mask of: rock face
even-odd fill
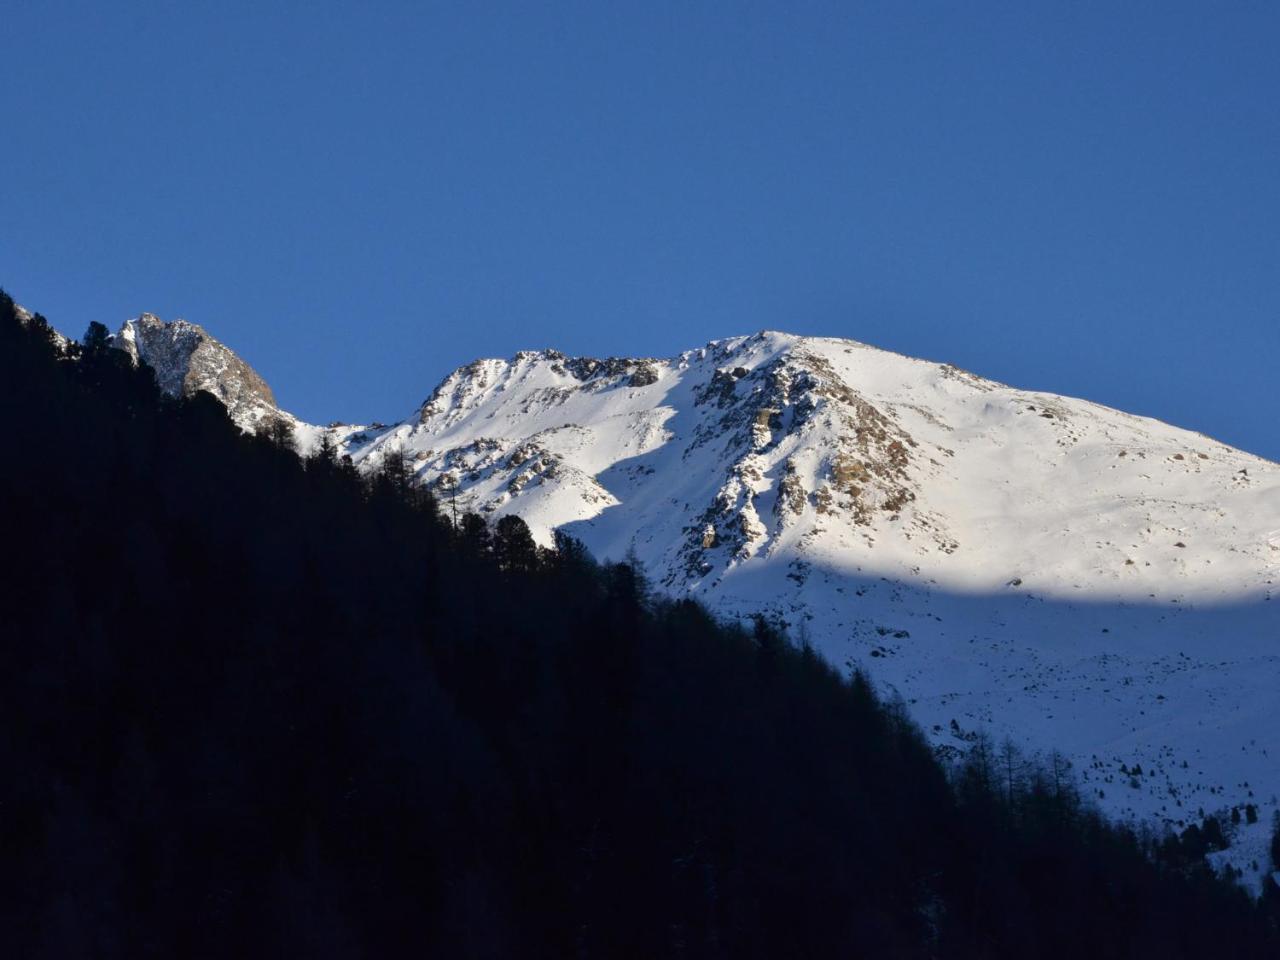
[[[190,396],[199,391],[205,391],[215,396],[225,405],[232,420],[245,431],[256,431],[279,415],[272,391],[263,378],[231,350],[208,334],[201,326],[182,320],[164,322],[152,314],[144,313],[138,319],[126,321],[112,340],[112,345],[130,355],[135,362],[144,362],[154,368],[160,388],[171,396]]]

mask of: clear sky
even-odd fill
[[[585,355],[669,355],[712,339],[766,328],[845,337],[961,366],[1017,385],[1077,395],[1187,426],[1280,460],[1280,4],[1272,2],[750,3],[243,3],[5,0],[0,18],[0,285],[72,334],[96,318],[112,326],[145,310],[202,323],[259,368],[287,409],[316,422],[405,417],[449,369],[475,358],[546,346]]]

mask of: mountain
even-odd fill
[[[598,564],[572,544],[539,552],[516,516],[459,537],[433,499],[406,484],[399,462],[364,479],[342,460],[294,457],[274,423],[264,439],[239,430],[205,391],[162,404],[156,377],[108,346],[106,328],[92,327],[82,347],[65,349],[37,316],[19,322],[0,290],[0,397],[22,468],[0,471],[0,521],[14,565],[0,583],[5,622],[0,698],[14,719],[1,738],[0,953],[5,956],[896,957],[1276,957],[1280,923],[1280,886],[1254,899],[1204,863],[1231,826],[1211,817],[1177,835],[1131,830],[1102,818],[1055,756],[1040,761],[977,741],[962,762],[943,765],[899,704],[880,699],[864,674],[844,675],[761,620],[746,629],[711,618],[700,605],[647,591],[633,563]]]
[[[111,345],[129,355],[135,363],[144,362],[155,370],[159,387],[170,396],[190,396],[199,391],[210,393],[222,402],[232,420],[243,429],[255,432],[280,416],[273,393],[263,378],[230,349],[207,333],[203,327],[180,319],[167,323],[152,314],[145,313],[135,320],[126,321],[111,339]]]
[[[859,666],[904,699],[941,754],[965,752],[980,729],[1039,748],[1065,749],[1087,788],[1108,812],[1184,826],[1211,812],[1253,803],[1265,812],[1225,856],[1260,883],[1266,827],[1280,789],[1280,599],[1280,466],[1191,432],[1077,399],[1016,389],[948,365],[912,359],[851,341],[766,333],[718,341],[669,359],[576,359],[548,349],[474,362],[448,375],[413,415],[391,426],[295,426],[300,450],[311,451],[324,435],[365,471],[403,455],[422,484],[436,488],[448,511],[520,515],[544,545],[560,529],[603,558],[635,557],[664,592],[695,596],[729,618],[767,613],[839,667]]]

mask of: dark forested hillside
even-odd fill
[[[0,383],[8,456],[0,481],[6,574],[0,584],[0,955],[16,957],[400,957],[1274,957],[1280,952],[1274,895],[1258,903],[1216,877],[1184,840],[1135,836],[1084,808],[1061,768],[1027,769],[1009,777],[985,748],[949,777],[896,704],[880,704],[863,678],[844,679],[767,622],[748,630],[719,625],[693,603],[657,600],[630,565],[598,565],[571,541],[541,552],[517,519],[490,528],[473,516],[454,529],[394,461],[368,483],[331,455],[300,462],[284,441],[241,436],[212,397],[164,401],[147,369],[136,370],[93,329],[82,347],[59,348],[41,318],[21,321],[8,297],[0,297]]]

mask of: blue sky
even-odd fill
[[[1280,56],[1280,5],[1272,3],[717,3],[452,4],[70,3],[7,0],[3,20],[7,66],[0,88],[0,285],[71,333],[95,319],[113,325],[144,310],[200,322],[257,366],[287,408],[312,421],[390,419],[406,415],[450,368],[474,358],[547,345],[580,354],[670,354],[715,338],[767,328],[845,337],[962,366],[1017,385],[1078,395],[1190,427],[1280,459]]]

